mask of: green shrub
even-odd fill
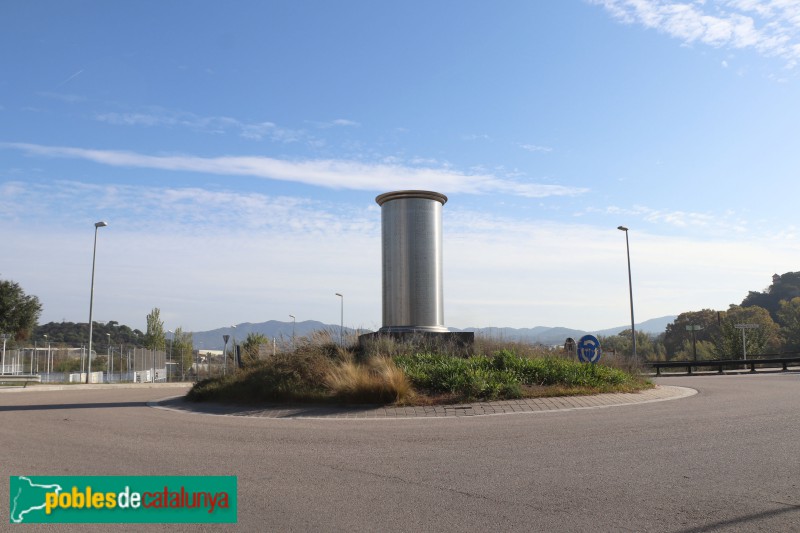
[[[321,334],[295,343],[295,348],[254,362],[246,368],[223,377],[207,379],[195,384],[187,396],[189,400],[247,403],[298,401],[365,403],[401,403],[504,399],[572,394],[587,394],[612,391],[632,392],[653,385],[621,369],[598,364],[584,364],[560,355],[532,346],[518,352],[518,345],[510,344],[492,352],[466,357],[463,352],[438,347],[416,348],[414,344],[379,338],[373,342],[369,350],[345,349],[332,342],[330,334]]]
[[[479,355],[468,358],[460,358],[428,353],[396,356],[395,361],[404,371],[414,386],[435,393],[450,393],[469,398],[485,399],[508,398],[518,398],[524,395],[523,386],[557,386],[570,388],[579,387],[608,390],[616,386],[632,384],[633,378],[622,371],[599,365],[586,364],[554,357],[532,359],[518,356],[507,350],[502,350],[489,357]]]

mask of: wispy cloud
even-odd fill
[[[191,113],[171,111],[158,108],[152,108],[142,112],[108,112],[95,114],[95,120],[114,125],[150,127],[162,126],[171,127],[180,127],[215,134],[223,134],[232,133],[249,140],[267,140],[288,143],[304,140],[312,140],[303,130],[294,130],[282,127],[270,121],[254,122],[245,122],[229,117],[222,116],[210,117],[202,117]]]
[[[378,191],[397,189],[432,189],[448,192],[479,194],[490,192],[537,198],[553,196],[574,196],[589,192],[586,188],[528,182],[503,178],[487,173],[466,174],[447,168],[416,167],[397,164],[377,163],[333,159],[294,161],[256,156],[235,156],[203,157],[188,155],[148,155],[125,151],[100,150],[19,143],[0,143],[0,147],[18,150],[33,156],[79,159],[116,167],[150,168],[163,170],[196,172],[210,174],[248,176],[300,183],[327,188]]]
[[[602,5],[615,19],[628,24],[638,24],[663,32],[688,44],[700,43],[719,48],[754,49],[765,56],[785,58],[789,67],[795,66],[800,58],[800,3],[790,0],[728,0],[681,2],[666,0],[588,0],[594,4]]]
[[[519,146],[525,150],[531,152],[549,153],[553,151],[553,148],[539,145],[529,144],[520,144]]]
[[[694,227],[726,234],[747,232],[747,222],[733,212],[720,213],[704,213],[676,210],[656,209],[639,205],[628,208],[623,208],[616,206],[610,206],[602,209],[596,208],[588,208],[584,213],[609,215],[619,217],[629,217],[639,219],[652,224],[661,225],[666,225],[678,228],[685,228]]]
[[[326,129],[336,127],[359,127],[360,123],[352,120],[339,118],[341,119],[337,119],[329,121],[310,121],[308,122],[317,128],[322,129]]]
[[[56,100],[68,103],[76,103],[85,101],[87,99],[84,97],[79,95],[58,93],[54,92],[41,91],[36,93],[40,97]]]
[[[161,307],[168,322],[199,330],[220,327],[219,315],[231,323],[272,319],[289,314],[337,324],[339,309],[333,290],[347,293],[351,326],[380,327],[380,214],[376,204],[357,202],[343,206],[330,202],[233,190],[88,183],[73,181],[19,180],[0,184],[0,233],[14,236],[13,253],[4,258],[3,273],[46,302],[44,321],[77,320],[86,311],[83,307],[86,274],[91,267],[92,222],[105,218],[111,225],[103,232],[98,261],[103,265],[97,281],[96,315],[99,320],[116,320],[138,327],[153,306]],[[575,224],[486,213],[453,201],[443,210],[446,325],[458,327],[498,325],[519,327],[540,325],[599,328],[624,324],[628,313],[625,245],[614,225]],[[796,238],[776,245],[759,235],[699,238],[698,231],[668,238],[642,229],[634,232],[631,253],[636,283],[637,313],[644,318],[710,307],[720,309],[743,298],[749,288],[764,286],[772,273],[790,271],[799,253]],[[59,261],[30,261],[44,250]],[[610,209],[620,216],[627,211]]]

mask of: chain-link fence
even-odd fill
[[[41,347],[24,347],[4,350],[0,364],[0,374],[19,375],[39,375],[42,382],[49,383],[72,382],[86,382],[88,373],[89,382],[159,382],[189,380],[195,379],[199,365],[172,360],[164,350],[154,350],[130,346],[109,347],[103,352],[93,351],[90,360],[86,346],[70,347],[60,345]]]

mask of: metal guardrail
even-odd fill
[[[41,375],[26,375],[18,374],[16,375],[0,375],[0,383],[23,383],[23,388],[26,387],[28,383],[35,382],[41,382]]]
[[[800,354],[788,357],[776,357],[743,359],[721,360],[683,361],[673,361],[651,362],[647,364],[656,370],[656,375],[661,375],[661,368],[685,368],[690,376],[693,372],[692,368],[707,367],[717,367],[718,373],[722,374],[725,367],[734,367],[749,366],[751,374],[756,372],[756,365],[765,366],[782,367],[782,371],[788,371],[788,364],[800,364]]]

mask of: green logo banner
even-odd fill
[[[9,481],[9,523],[237,523],[237,478],[233,476],[10,476]]]

